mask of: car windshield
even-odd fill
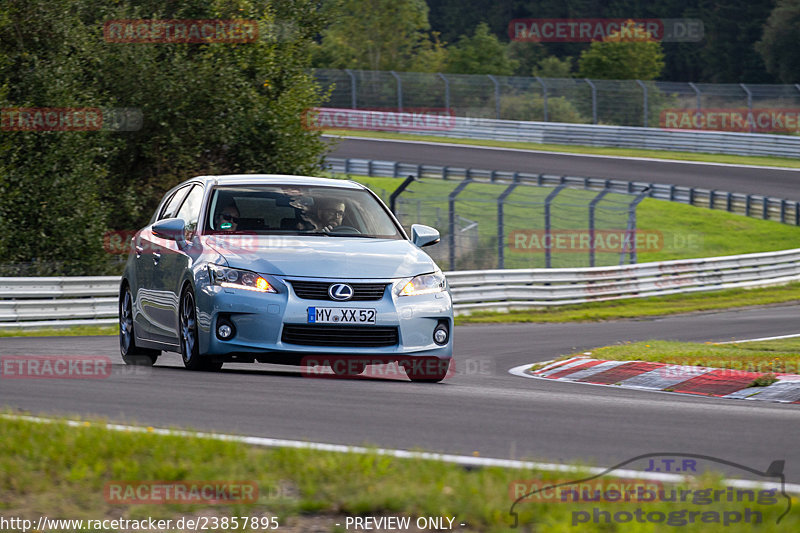
[[[211,197],[204,233],[306,234],[345,237],[403,239],[402,235],[385,208],[366,190],[324,186],[288,185],[249,185],[245,186],[220,186],[215,188]]]

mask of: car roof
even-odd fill
[[[355,189],[363,189],[363,186],[355,182],[348,180],[325,178],[306,176],[271,174],[235,174],[233,175],[224,175],[198,176],[186,181],[188,182],[200,180],[205,184],[218,185],[272,185],[276,184],[285,185],[303,185],[324,186]]]

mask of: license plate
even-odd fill
[[[376,324],[376,310],[363,308],[342,308],[320,307],[308,307],[308,323],[323,323],[328,324],[332,323],[359,324]]]

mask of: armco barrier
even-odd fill
[[[616,147],[738,155],[788,157],[795,158],[800,157],[800,136],[712,131],[678,130],[625,126],[613,126],[544,122],[533,122],[463,117],[453,117],[452,127],[445,130],[414,130],[384,127],[381,131],[388,131],[448,138],[528,142],[542,144],[578,145],[604,147]],[[367,116],[378,112],[347,109],[341,111],[356,117]]]
[[[362,159],[326,157],[325,167],[335,174],[347,174],[383,177],[405,177],[409,175],[422,178],[462,180],[468,178],[478,181],[499,182],[510,182],[515,181],[525,184],[555,187],[563,184],[568,186],[592,190],[607,189],[611,192],[637,194],[646,190],[649,197],[713,209],[722,210],[738,214],[800,226],[800,202],[761,195],[737,193],[693,187],[584,177],[541,174],[454,167]]]
[[[446,272],[451,289],[457,314],[467,314],[473,310],[493,310],[500,311],[672,294],[778,285],[800,280],[800,249],[710,258],[668,261],[611,267],[469,271]],[[94,324],[112,324],[116,322],[118,277],[50,278],[7,278],[0,278],[0,328],[34,328]]]

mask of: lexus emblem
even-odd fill
[[[339,301],[343,301],[348,300],[352,298],[354,293],[353,289],[350,285],[342,283],[331,284],[328,290],[328,293],[331,299]]]

